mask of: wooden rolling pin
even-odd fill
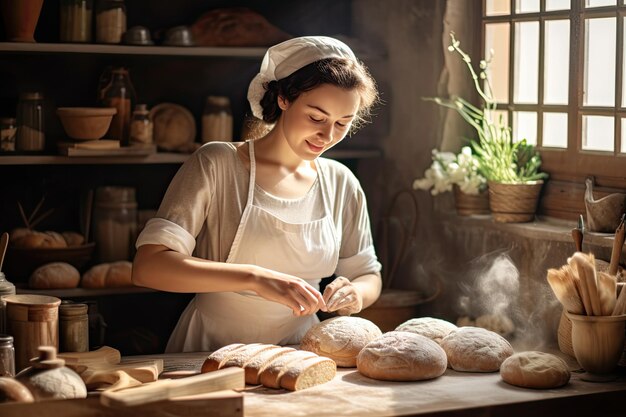
[[[100,402],[105,405],[110,406],[132,406],[169,399],[182,396],[201,394],[223,390],[241,390],[245,388],[244,368],[232,367],[208,373],[198,374],[188,377],[177,379],[171,379],[161,380],[140,386],[113,392],[109,391],[103,392],[100,397]]]

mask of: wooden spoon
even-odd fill
[[[3,232],[0,238],[0,271],[2,271],[2,267],[8,244],[9,240],[9,235],[7,232]]]

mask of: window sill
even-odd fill
[[[495,222],[490,215],[457,216],[454,212],[441,214],[442,222],[448,226],[458,226],[475,228],[479,228],[489,231],[499,231],[530,239],[535,239],[543,241],[564,242],[568,242],[574,245],[571,230],[577,227],[577,223],[571,221],[558,219],[550,217],[537,216],[535,221],[526,223],[503,223]],[[604,248],[612,248],[614,239],[614,233],[600,233],[585,231],[583,241],[583,250],[586,251],[588,246]],[[626,255],[626,251],[622,247],[622,256]]]

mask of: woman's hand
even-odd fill
[[[302,316],[316,313],[320,309],[325,310],[326,308],[324,300],[320,292],[301,278],[262,268],[255,275],[254,283],[252,288],[258,295],[267,300],[277,302],[291,308],[295,316]]]
[[[338,277],[325,287],[323,296],[326,306],[326,310],[329,312],[336,311],[340,315],[349,315],[357,313],[361,311],[363,307],[363,297],[353,283],[345,277]]]

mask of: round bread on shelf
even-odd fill
[[[38,267],[30,276],[28,284],[30,289],[61,289],[76,288],[80,281],[80,272],[73,266],[64,262],[52,262]]]
[[[396,381],[414,381],[431,379],[441,376],[447,368],[446,354],[440,345],[431,339],[421,335],[404,331],[392,331],[385,334],[369,343],[362,349],[357,358],[357,368],[360,373],[372,379]]]
[[[452,331],[458,328],[455,324],[449,322],[441,319],[429,317],[422,317],[420,318],[413,318],[399,325],[395,330],[400,331],[410,332],[424,336],[440,344],[442,339]]]
[[[168,151],[178,151],[188,149],[190,145],[195,141],[196,133],[196,125],[195,120],[191,112],[186,108],[180,105],[172,103],[162,103],[153,107],[150,111],[149,116],[153,123],[153,135],[155,144],[161,149]]]
[[[103,263],[94,266],[84,273],[82,278],[81,285],[84,288],[102,288],[125,287],[133,286],[131,277],[132,269],[132,263],[128,261],[115,261],[117,262]]]
[[[321,322],[311,327],[304,336],[301,342],[300,348],[333,359],[339,367],[356,367],[356,357],[364,346],[371,341],[382,335],[381,331],[375,324],[368,320],[359,317],[339,316]]]
[[[569,381],[571,375],[566,362],[559,357],[553,354],[537,351],[526,351],[517,353],[507,358],[502,364],[500,370],[500,374],[503,380],[509,384],[525,388],[546,389],[557,388],[566,385]]]
[[[496,333],[482,328],[468,326],[461,327],[453,331],[441,341],[441,345],[446,353],[449,367],[457,371],[468,372],[498,372],[503,361],[514,353],[513,349],[509,342],[503,337]]]

